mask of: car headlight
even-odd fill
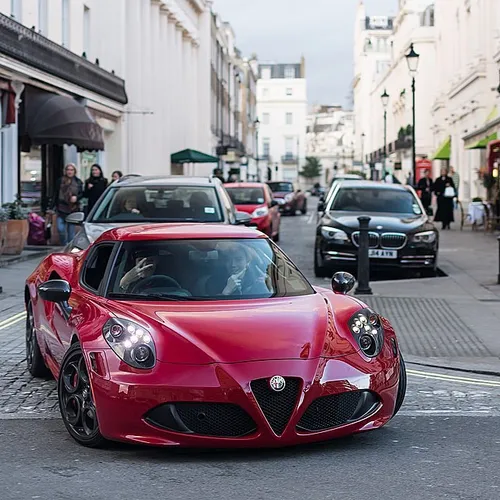
[[[436,239],[436,235],[435,231],[426,231],[424,232],[417,233],[412,237],[413,242],[420,243],[433,243]]]
[[[119,358],[132,367],[142,369],[150,369],[156,364],[156,352],[155,345],[151,336],[148,331],[139,325],[131,321],[120,318],[114,318],[107,321],[103,328],[103,335],[107,343]]]
[[[349,240],[348,235],[344,231],[339,229],[326,226],[322,226],[321,229],[321,233],[324,238],[328,240],[343,241],[347,241]]]
[[[256,209],[255,209],[251,215],[252,219],[253,218],[263,217],[268,215],[269,211],[267,207],[261,207]]]
[[[368,358],[376,357],[380,352],[383,346],[384,333],[380,318],[377,314],[367,307],[355,313],[350,319],[348,323],[349,328],[361,350]]]
[[[285,195],[284,199],[286,203],[287,201],[288,203],[292,201],[294,196],[293,193],[288,193],[290,194]]]

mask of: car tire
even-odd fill
[[[26,328],[26,358],[28,371],[33,377],[40,378],[51,378],[51,373],[44,361],[38,342],[34,326],[34,320],[32,304],[30,300],[27,305]]]
[[[399,357],[400,363],[398,391],[396,401],[393,417],[398,413],[402,405],[405,398],[406,391],[407,385],[407,379],[406,366],[402,355],[400,352]]]
[[[302,215],[305,215],[307,212],[307,203],[308,202],[304,201],[303,206],[301,211]]]
[[[65,426],[68,432],[75,441],[81,445],[94,448],[102,446],[106,441],[100,431],[86,364],[80,344],[76,341],[65,354],[62,362],[58,382],[58,398],[61,415]]]
[[[316,246],[314,252],[314,271],[315,277],[320,278],[324,278],[329,277],[330,273],[328,269],[320,263],[321,259],[320,255],[319,254],[319,250]]]

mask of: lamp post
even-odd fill
[[[257,179],[260,183],[260,177],[259,156],[259,130],[260,122],[258,118],[258,116],[254,121],[255,134],[255,138],[256,142],[255,145],[256,159]]]
[[[382,178],[385,179],[386,172],[387,146],[387,108],[389,101],[389,95],[385,89],[384,92],[381,96],[381,99],[384,111],[384,116],[383,114],[384,122],[384,138],[383,159],[383,173]]]
[[[412,116],[413,120],[412,133],[412,173],[413,183],[415,186],[416,180],[416,136],[415,132],[416,126],[415,98],[415,76],[417,72],[419,63],[419,55],[414,49],[413,42],[410,46],[410,49],[406,57],[407,62],[409,71],[412,78]]]

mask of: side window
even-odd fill
[[[226,213],[230,223],[233,224],[236,222],[236,211],[234,205],[231,200],[227,192],[224,187],[221,187],[219,191],[221,198],[223,208]]]
[[[114,244],[103,244],[94,248],[88,257],[83,272],[82,281],[86,286],[94,291],[98,291],[105,274],[106,269],[114,247]]]

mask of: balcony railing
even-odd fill
[[[298,157],[292,154],[284,154],[286,155],[282,156],[281,161],[282,164],[297,164],[298,162]]]
[[[10,18],[0,13],[0,53],[49,74],[79,86],[125,105],[128,101],[126,93],[124,80],[82,57],[79,56]]]

